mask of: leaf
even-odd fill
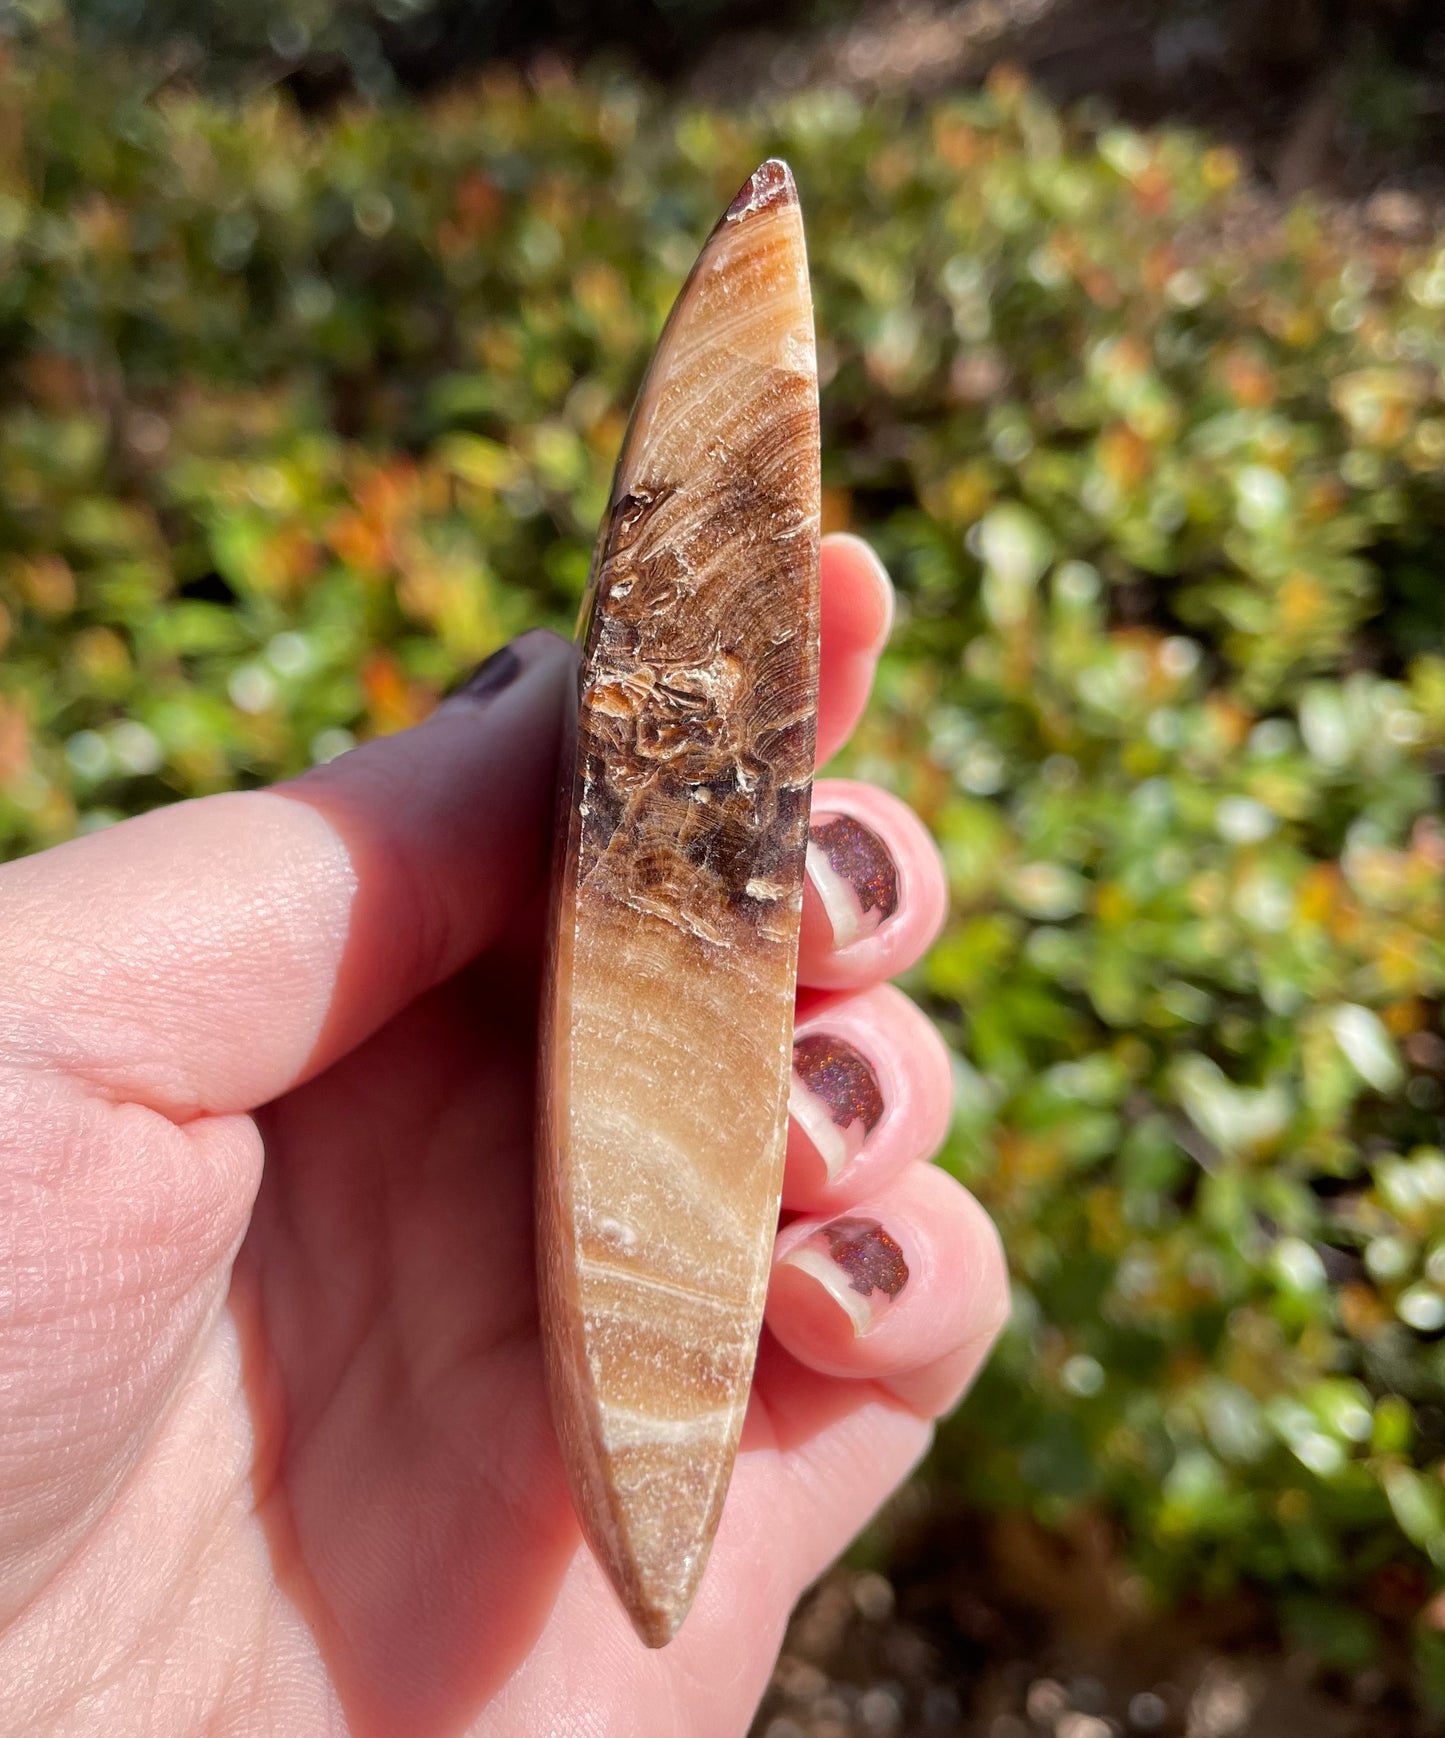
[[[1394,1044],[1379,1017],[1371,1010],[1359,1004],[1344,1003],[1332,1009],[1329,1016],[1332,1032],[1342,1052],[1363,1081],[1381,1093],[1392,1092],[1403,1079],[1403,1070]]]

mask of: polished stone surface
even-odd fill
[[[799,919],[813,765],[817,687],[819,478],[816,361],[801,213],[787,166],[769,161],[750,179],[707,242],[666,326],[625,438],[584,616],[575,753],[564,769],[551,975],[547,992],[538,1224],[543,1323],[554,1412],[580,1521],[645,1642],[662,1646],[680,1625],[699,1583],[727,1490],[750,1386],[776,1224],[785,1137]]]

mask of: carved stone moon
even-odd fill
[[[550,1396],[576,1508],[590,1544],[647,1645],[665,1645],[685,1616],[704,1568],[728,1486],[751,1381],[776,1225],[785,1137],[799,920],[814,752],[817,687],[819,466],[815,345],[801,214],[787,165],[769,160],[750,178],[705,245],[666,325],[625,437],[584,611],[574,754],[563,764],[550,981],[545,992],[538,1261]]]

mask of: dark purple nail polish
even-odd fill
[[[474,701],[491,697],[511,684],[523,669],[522,660],[511,645],[505,645],[489,656],[466,679],[448,695],[448,699],[466,698]]]
[[[896,912],[899,901],[898,869],[882,840],[865,825],[846,815],[821,821],[809,830],[808,871],[832,925],[835,947],[841,948],[874,931]]]
[[[835,1180],[882,1118],[885,1104],[877,1075],[868,1060],[848,1042],[831,1034],[815,1033],[796,1039],[793,1050],[793,1076],[790,1088],[790,1114],[812,1142],[825,1163],[830,1181]]]

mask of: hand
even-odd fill
[[[792,1603],[911,1469],[978,1366],[1006,1314],[1004,1270],[994,1233],[971,1197],[925,1160],[943,1135],[950,1089],[946,1053],[927,1021],[882,981],[922,953],[944,909],[940,864],[919,823],[892,798],[854,783],[820,781],[804,923],[797,1118],[791,1131],[780,1254],[742,1452],[701,1596],[676,1642],[644,1651],[578,1537],[549,1420],[535,1328],[530,1175],[538,941],[560,703],[572,653],[552,635],[529,634],[418,730],[373,743],[280,789],[184,803],[0,869],[0,1731],[741,1732],[764,1687]],[[825,544],[820,755],[834,751],[861,713],[890,614],[888,582],[865,547],[846,537]]]

